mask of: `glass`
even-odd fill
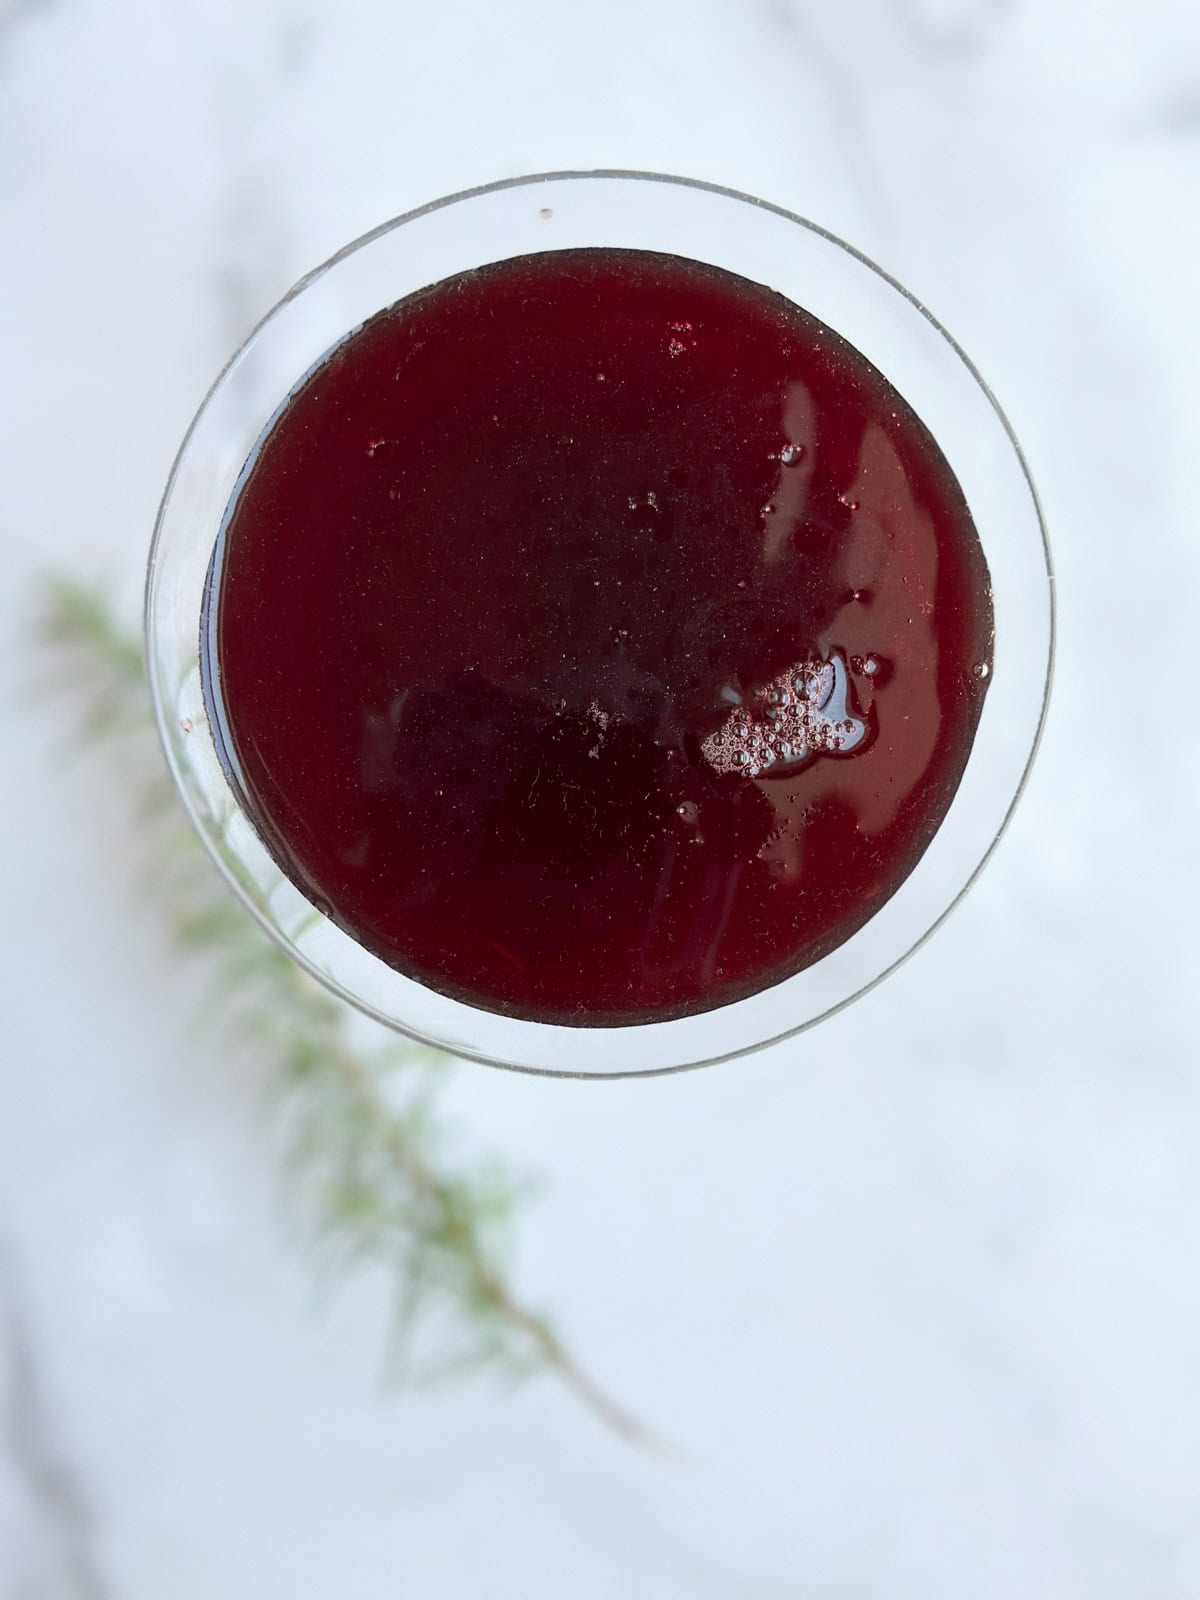
[[[653,174],[598,172],[541,175],[499,183],[440,200],[378,227],[308,275],[268,314],[218,377],[186,435],[166,487],[150,553],[146,597],[147,656],[154,706],[166,758],[192,822],[232,890],[283,951],[333,992],[391,1028],[460,1056],[514,1069],[563,1076],[627,1076],[660,1073],[726,1060],[805,1030],[864,994],[916,950],[964,896],[998,841],[1023,789],[1044,723],[1053,655],[1053,580],[1045,528],[1027,464],[1005,415],[964,352],[916,299],[860,253],[820,228],[777,207],[716,186]],[[499,1016],[438,994],[388,967],[313,907],[276,865],[243,812],[218,759],[201,687],[199,625],[212,551],[240,473],[262,431],[292,389],[352,328],[420,288],[486,263],[549,249],[601,246],[664,252],[712,264],[777,290],[844,336],[886,376],[935,436],[966,495],[992,576],[996,634],[992,683],[961,786],[937,835],[909,879],[860,932],[821,961],[765,991],[694,1017],[622,1027],[564,1027]]]

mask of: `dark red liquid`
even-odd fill
[[[248,466],[214,561],[213,600],[204,630],[210,694],[227,724],[227,764],[258,830],[289,877],[357,940],[404,973],[474,1005],[546,1021],[616,1025],[720,1006],[809,965],[852,935],[910,874],[950,805],[970,750],[990,670],[992,625],[988,572],[962,493],[932,437],[882,376],[843,340],[775,293],[715,269],[663,255],[581,249],[503,262],[425,290],[365,324],[316,368],[281,409]]]

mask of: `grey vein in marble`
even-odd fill
[[[65,1452],[46,1398],[41,1367],[16,1264],[10,1252],[0,1247],[0,1443],[9,1467],[25,1489],[35,1525],[34,1540],[41,1568],[51,1567],[64,1577],[67,1586],[63,1600],[111,1600],[112,1592],[100,1569],[96,1553],[93,1512],[77,1471]],[[47,1592],[28,1566],[17,1574],[12,1600],[38,1600]]]
[[[1200,131],[1200,81],[1163,102],[1159,114],[1155,120],[1157,129],[1173,134],[1193,135]]]
[[[57,0],[0,0],[0,69],[6,64],[10,47],[25,25],[38,16],[54,9]]]
[[[872,220],[876,250],[892,229],[892,213],[880,176],[863,116],[861,101],[852,71],[840,52],[825,39],[814,26],[803,0],[762,0],[763,16],[771,26],[791,40],[798,41],[807,52],[818,77],[825,82],[840,128],[842,148],[865,211]]]
[[[960,14],[948,19],[934,20],[920,0],[895,0],[897,18],[916,43],[928,52],[960,60],[976,56],[987,46],[989,29],[998,20],[1012,14],[1014,0],[979,0],[974,4],[964,4],[957,8]]]

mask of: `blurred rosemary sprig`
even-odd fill
[[[641,1425],[587,1375],[543,1316],[524,1305],[513,1291],[508,1266],[511,1231],[521,1187],[498,1160],[456,1160],[435,1109],[440,1079],[449,1058],[373,1027],[369,1030],[268,940],[223,885],[183,815],[156,743],[140,644],[121,629],[100,592],[59,578],[47,584],[39,630],[59,686],[79,700],[81,734],[107,743],[133,796],[144,872],[174,940],[205,966],[213,982],[215,1024],[260,1054],[276,1087],[288,1142],[295,1198],[326,1255],[340,1266],[376,1261],[393,1276],[396,1303],[395,1350],[405,1372],[418,1381],[462,1378],[488,1369],[520,1377],[540,1370],[554,1373],[613,1430],[634,1443],[650,1443]]]

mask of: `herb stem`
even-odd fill
[[[213,874],[182,818],[154,742],[140,646],[118,623],[101,593],[69,580],[48,583],[41,623],[42,641],[79,694],[85,733],[121,744],[123,772],[138,776],[137,822],[149,883],[160,892],[177,945],[208,961],[224,1028],[271,1052],[273,1072],[299,1119],[293,1153],[304,1160],[317,1236],[341,1246],[347,1260],[381,1256],[401,1289],[402,1329],[416,1316],[441,1312],[460,1348],[450,1352],[442,1370],[461,1371],[492,1365],[551,1372],[610,1430],[639,1449],[663,1449],[647,1429],[580,1366],[546,1320],[518,1300],[500,1267],[498,1231],[511,1212],[512,1181],[483,1163],[473,1173],[442,1164],[435,1144],[440,1131],[428,1118],[429,1096],[394,1110],[381,1089],[383,1071],[396,1052],[388,1045],[359,1049],[344,1026],[347,1011],[260,934]],[[426,1053],[414,1046],[401,1060],[414,1071]]]
[[[655,1451],[663,1449],[656,1437],[629,1411],[610,1396],[569,1353],[545,1320],[519,1302],[484,1258],[476,1237],[465,1229],[460,1244],[466,1258],[475,1293],[514,1328],[520,1331],[548,1368],[612,1431],[636,1447]],[[331,1049],[329,1059],[352,1092],[362,1112],[369,1118],[410,1185],[430,1206],[441,1213],[441,1226],[454,1226],[441,1188],[431,1171],[413,1149],[379,1097],[364,1064],[342,1048]]]

